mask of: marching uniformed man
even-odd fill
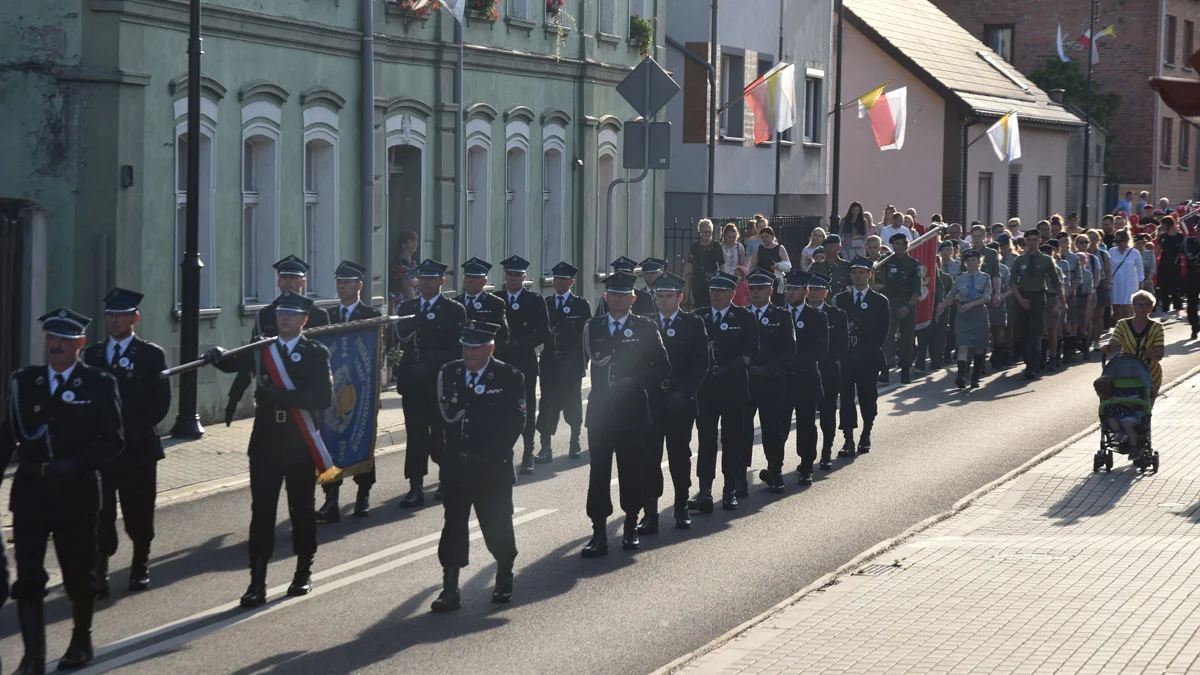
[[[1025,251],[1014,260],[1012,289],[1017,302],[1017,314],[1016,318],[1019,336],[1024,349],[1024,361],[1026,366],[1024,377],[1029,380],[1037,379],[1036,369],[1039,363],[1046,307],[1048,302],[1059,303],[1062,287],[1056,264],[1050,257],[1039,251],[1041,236],[1037,229],[1031,229],[1025,232]]]
[[[72,605],[73,629],[70,643],[58,666],[61,670],[81,668],[93,660],[91,630],[96,598],[92,580],[97,552],[97,513],[103,500],[99,470],[119,455],[125,445],[118,385],[110,373],[78,361],[89,319],[65,307],[39,317],[44,332],[46,365],[25,367],[14,372],[9,386],[12,396],[0,432],[0,467],[8,467],[16,453],[17,465],[10,496],[17,573],[11,596],[16,599],[24,651],[17,673],[44,673],[46,656],[44,601],[48,576],[43,565],[48,541],[52,536],[66,594]]]
[[[248,449],[252,506],[249,542],[251,581],[240,601],[241,607],[252,608],[266,603],[266,566],[273,553],[279,492],[286,483],[289,515],[292,523],[292,541],[297,563],[293,579],[287,590],[289,596],[307,595],[311,590],[311,569],[317,546],[314,494],[317,476],[313,442],[302,430],[318,413],[332,406],[332,376],[329,350],[322,343],[302,336],[313,301],[305,296],[286,291],[273,303],[278,338],[274,344],[223,361],[223,348],[213,347],[203,355],[204,360],[225,373],[258,372],[258,385],[255,394],[256,412]]]
[[[473,257],[462,265],[464,292],[453,299],[464,306],[468,320],[478,322],[495,324],[499,326],[493,342],[497,350],[502,350],[509,340],[509,330],[505,302],[499,297],[483,290],[488,283],[488,276],[493,265],[477,257]]]
[[[836,306],[847,313],[848,348],[842,360],[841,416],[840,427],[846,439],[838,457],[854,457],[856,449],[853,433],[858,426],[858,408],[861,408],[863,425],[856,451],[864,454],[871,450],[871,432],[877,412],[877,389],[876,382],[883,345],[888,330],[891,312],[888,298],[868,288],[872,264],[866,257],[856,256],[850,264],[852,288],[838,295],[835,300]]]
[[[538,464],[552,461],[552,438],[557,429],[560,415],[565,418],[571,430],[569,457],[577,460],[581,455],[580,435],[583,419],[581,390],[586,361],[582,349],[583,328],[591,314],[590,302],[570,292],[576,282],[577,268],[565,262],[560,262],[551,269],[556,293],[545,298],[549,316],[549,338],[540,356],[540,375],[542,386],[542,403],[539,407],[536,424],[541,439],[540,450],[535,460]]]
[[[822,439],[820,468],[827,471],[832,469],[832,448],[835,440],[838,403],[842,379],[841,362],[847,351],[849,342],[846,312],[826,302],[829,292],[829,280],[819,275],[810,275],[806,300],[807,306],[822,312],[826,317],[829,333],[827,350],[819,362],[819,369],[822,385],[822,395],[818,403],[818,409]]]
[[[703,319],[680,309],[686,280],[668,272],[657,280],[655,298],[658,311],[656,318],[671,367],[670,376],[655,387],[648,388],[650,403],[650,424],[645,455],[646,503],[643,519],[638,528],[639,534],[655,534],[658,530],[658,499],[662,496],[664,483],[661,463],[665,444],[669,470],[674,490],[674,516],[676,529],[688,529],[692,525],[687,504],[691,483],[691,439],[697,415],[696,397],[709,368],[708,340]]]
[[[915,330],[916,304],[920,298],[921,284],[921,265],[908,254],[909,238],[904,232],[897,232],[890,237],[889,243],[894,253],[882,263],[879,270],[884,294],[888,298],[891,315],[890,322],[883,347],[887,367],[880,377],[880,382],[887,382],[889,369],[899,364],[902,384],[911,383],[911,369],[915,344]],[[900,340],[897,351],[896,336],[898,331]]]
[[[721,465],[724,480],[722,506],[723,510],[736,510],[738,506],[736,494],[739,480],[745,481],[746,458],[750,452],[744,433],[745,420],[750,404],[748,368],[759,354],[759,326],[750,310],[731,304],[738,280],[731,275],[719,271],[710,280],[710,307],[697,308],[693,313],[704,318],[710,353],[709,372],[699,392],[697,425],[698,439],[697,475],[699,482],[699,492],[688,504],[690,510],[706,514],[712,513],[714,503],[712,489],[716,474],[718,424],[720,428]]]
[[[441,418],[437,411],[436,387],[437,374],[441,367],[459,357],[459,350],[455,345],[461,326],[466,320],[466,310],[460,303],[441,295],[447,265],[426,258],[418,267],[418,296],[400,303],[396,311],[402,316],[412,315],[412,319],[395,324],[395,339],[404,352],[396,369],[397,391],[401,396],[407,432],[405,475],[410,485],[409,491],[400,501],[400,507],[412,508],[424,506],[423,480],[428,471],[429,459],[439,464],[444,443],[444,431]],[[440,486],[434,497],[437,501],[441,496]]]
[[[790,420],[794,410],[797,430],[796,449],[801,461],[798,470],[800,486],[812,485],[814,463],[816,459],[818,438],[817,423],[818,406],[824,395],[824,383],[819,365],[829,348],[829,332],[828,318],[824,312],[809,305],[806,299],[812,279],[811,275],[794,269],[786,277],[786,311],[795,330],[795,352],[786,371],[787,383],[786,411],[783,420],[784,439],[790,431]],[[775,478],[782,489],[782,473]],[[827,281],[823,278],[817,283],[822,287]]]
[[[342,261],[335,271],[336,290],[339,297],[339,305],[332,310],[332,323],[344,323],[375,318],[382,316],[381,312],[362,302],[361,295],[367,271],[365,267],[351,261]],[[339,496],[342,478],[340,477],[322,486],[326,501],[316,512],[317,523],[336,523],[340,521]],[[353,513],[354,517],[366,517],[370,511],[369,497],[371,488],[376,482],[375,469],[373,465],[370,470],[357,474],[353,477],[357,488],[357,493]]]
[[[649,297],[652,303],[656,300],[657,283],[661,278],[666,268],[667,261],[653,257],[648,257],[640,263],[642,270],[645,286],[644,291]],[[646,316],[653,316],[654,312],[650,311]]]
[[[445,521],[438,548],[439,561],[443,567],[443,590],[432,605],[433,612],[449,612],[460,608],[459,571],[469,563],[469,522],[473,506],[486,546],[498,563],[492,602],[509,603],[513,590],[513,563],[517,554],[512,518],[513,510],[512,492],[514,483],[513,450],[524,426],[526,407],[524,376],[519,369],[493,357],[498,324],[469,321],[461,329],[462,358],[442,366],[438,376],[437,397],[439,412],[446,428],[446,447],[442,463],[443,502],[445,509]]]
[[[631,312],[639,316],[651,316],[656,311],[653,299],[649,290],[634,288],[634,301]],[[625,256],[621,256],[610,263],[614,274],[620,272],[636,276],[637,262]],[[597,304],[595,316],[603,316],[608,310],[603,297]],[[661,274],[662,267],[658,270]]]
[[[504,289],[496,294],[506,301],[506,314],[510,330],[510,342],[498,351],[502,360],[518,368],[525,375],[526,402],[529,409],[523,433],[524,451],[520,470],[520,474],[532,474],[534,470],[534,442],[537,410],[536,387],[539,374],[538,351],[550,337],[549,317],[544,298],[540,295],[524,288],[530,262],[514,254],[500,263],[504,269]]]
[[[830,279],[830,293],[835,295],[850,287],[849,270],[850,272],[849,262],[841,255],[842,247],[840,235],[833,233],[824,238],[823,247],[825,254],[825,260],[820,263],[816,263],[808,270],[810,274]]]
[[[643,490],[643,452],[650,423],[648,390],[659,385],[670,373],[670,363],[655,321],[630,313],[636,276],[619,271],[606,279],[605,302],[608,308],[606,315],[590,319],[585,327],[583,342],[591,363],[591,387],[586,415],[589,442],[590,471],[586,510],[593,527],[593,536],[581,552],[584,558],[604,557],[608,551],[606,521],[613,511],[610,480],[614,455],[617,463],[620,506],[625,515],[622,549],[635,551],[640,545],[637,529],[637,517],[646,502]]]
[[[109,372],[117,381],[121,400],[125,442],[124,452],[112,462],[100,469],[104,497],[99,515],[98,543],[99,551],[96,560],[97,598],[109,596],[108,559],[117,551],[118,539],[116,528],[117,502],[119,496],[125,530],[134,545],[128,587],[132,592],[147,589],[150,582],[148,566],[151,544],[154,537],[154,513],[157,490],[156,465],[164,456],[157,426],[168,413],[171,400],[170,382],[158,375],[167,367],[164,349],[137,336],[133,330],[140,318],[139,307],[143,294],[115,287],[105,297],[105,326],[109,337],[106,342],[87,346],[82,359],[87,365]]]
[[[777,305],[771,304],[775,278],[773,272],[759,268],[748,276],[749,309],[758,325],[759,351],[749,365],[749,405],[744,424],[744,447],[753,449],[754,417],[757,412],[761,429],[762,444],[768,467],[760,477],[772,493],[781,493],[784,488],[782,469],[786,439],[785,416],[790,418],[787,400],[788,370],[795,360],[796,350],[795,328],[787,311]],[[744,470],[740,472],[736,497],[747,497],[746,472],[752,463],[752,451],[744,455]]]
[[[307,277],[310,267],[305,261],[294,255],[289,255],[273,264],[277,274],[276,286],[281,293],[288,292],[304,295],[307,283]],[[230,387],[224,420],[227,426],[231,424],[242,397],[252,382],[252,373],[238,373]],[[270,303],[256,312],[254,328],[251,337],[251,341],[277,335],[274,303]],[[329,324],[329,316],[324,309],[313,304],[309,310],[307,327],[311,328]]]

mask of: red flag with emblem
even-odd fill
[[[934,234],[930,236],[923,236],[920,241],[910,248],[910,255],[920,264],[921,288],[915,316],[916,328],[920,329],[929,326],[932,321],[936,305],[936,283],[937,249],[941,238]]]

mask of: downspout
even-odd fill
[[[715,65],[709,68],[709,121],[708,152],[707,217],[712,217],[714,213],[717,114],[717,92],[716,71]],[[711,0],[709,54],[710,61],[715,62],[717,57],[717,38],[718,0]]]
[[[1162,136],[1163,132],[1162,123],[1162,96],[1156,96],[1155,119],[1155,146],[1153,156],[1153,184],[1149,202],[1157,206],[1159,195]],[[1158,77],[1164,76],[1163,66],[1162,49],[1165,42],[1165,32],[1166,0],[1160,0],[1160,15],[1156,56],[1158,64],[1156,70]]]
[[[362,180],[361,223],[361,249],[362,265],[366,268],[367,292],[366,304],[373,307],[375,290],[374,263],[374,170],[375,166],[374,151],[374,51],[373,28],[373,0],[361,0],[362,26],[361,67],[361,104],[362,110],[361,127],[361,146],[360,153]],[[384,295],[386,304],[386,289]]]

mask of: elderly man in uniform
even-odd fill
[[[478,322],[495,324],[499,326],[493,342],[495,349],[502,350],[509,340],[509,329],[506,315],[507,309],[504,300],[493,294],[485,291],[492,264],[477,257],[473,257],[462,264],[463,280],[463,293],[454,297],[454,300],[464,306],[468,320]]]
[[[830,333],[827,315],[820,309],[810,306],[806,301],[812,277],[806,273],[794,271],[787,276],[786,308],[796,335],[795,352],[787,370],[787,408],[783,422],[785,440],[789,431],[791,414],[795,411],[797,435],[796,448],[801,461],[798,469],[800,486],[812,485],[813,464],[816,460],[818,436],[817,425],[817,410],[824,393],[824,383],[819,364],[828,351]],[[826,282],[823,278],[816,284],[823,287]]]
[[[423,480],[428,471],[428,461],[440,462],[444,439],[444,431],[435,394],[438,369],[459,355],[455,343],[467,311],[460,303],[441,295],[447,265],[426,258],[418,267],[418,296],[403,302],[397,308],[398,314],[413,317],[394,325],[394,338],[404,352],[396,369],[397,391],[401,396],[407,432],[407,446],[405,460],[405,476],[410,485],[409,491],[399,502],[400,507],[413,508],[424,506]],[[441,498],[440,486],[434,495],[435,501]]]
[[[820,469],[827,471],[832,469],[832,449],[835,441],[838,400],[841,387],[841,362],[848,348],[849,339],[846,312],[826,302],[829,292],[829,279],[816,275],[810,275],[805,301],[808,308],[822,312],[826,318],[828,329],[828,346],[818,365],[822,386],[822,395],[817,404],[822,438]]]
[[[541,295],[524,288],[530,262],[516,255],[501,261],[504,271],[504,288],[495,293],[506,301],[506,315],[510,330],[510,341],[502,349],[498,349],[499,358],[521,370],[525,377],[526,401],[529,408],[523,433],[524,449],[520,470],[520,474],[532,474],[534,470],[534,447],[537,403],[536,390],[539,373],[538,351],[550,337],[549,317],[545,300]]]
[[[709,362],[708,341],[703,319],[693,314],[681,311],[685,279],[667,272],[657,281],[655,299],[658,312],[656,317],[671,366],[670,376],[655,387],[648,388],[650,404],[650,424],[645,455],[646,505],[642,522],[638,526],[638,534],[655,534],[658,530],[658,500],[663,493],[662,457],[665,443],[669,469],[674,489],[674,515],[676,529],[689,529],[691,522],[687,502],[691,485],[691,438],[697,415],[696,397],[708,371]]]
[[[903,232],[897,232],[890,237],[889,242],[893,250],[893,255],[883,262],[879,270],[884,294],[887,298],[892,313],[883,348],[887,366],[879,378],[880,382],[889,382],[889,369],[899,365],[901,373],[901,382],[908,385],[911,381],[911,367],[914,357],[916,304],[919,300],[921,287],[921,265],[908,254],[909,239]],[[897,350],[896,337],[898,331],[900,341]]]
[[[875,382],[884,343],[892,314],[888,298],[870,289],[869,284],[872,265],[865,257],[858,256],[850,263],[852,288],[838,295],[835,300],[836,306],[847,313],[848,349],[842,361],[841,406],[841,428],[846,439],[838,457],[846,458],[855,456],[854,430],[858,427],[858,407],[862,410],[863,425],[856,452],[867,453],[871,448],[871,433],[877,412],[877,388]]]
[[[825,238],[822,248],[825,252],[825,260],[820,263],[816,263],[808,270],[810,274],[830,279],[830,293],[836,295],[850,286],[849,270],[850,271],[848,260],[841,256],[842,247],[840,234],[832,233]]]
[[[1025,252],[1014,260],[1012,275],[1012,289],[1017,302],[1017,314],[1016,319],[1019,337],[1024,349],[1025,379],[1032,380],[1039,378],[1036,371],[1040,358],[1040,350],[1044,328],[1044,317],[1047,303],[1061,303],[1062,285],[1055,262],[1039,250],[1041,235],[1037,229],[1031,229],[1025,232]]]
[[[367,271],[365,267],[351,261],[343,260],[335,271],[336,290],[339,298],[339,305],[332,310],[332,323],[345,323],[380,317],[382,313],[362,301],[361,295]],[[340,477],[322,486],[325,497],[324,503],[316,512],[317,523],[336,523],[340,521],[339,496],[342,478]],[[369,515],[370,509],[369,497],[371,488],[376,482],[375,467],[354,476],[357,491],[353,515],[360,518]]]
[[[541,441],[540,451],[535,458],[536,463],[548,463],[552,461],[552,438],[557,430],[560,416],[564,417],[571,430],[569,457],[574,460],[581,456],[580,434],[583,420],[581,388],[586,365],[581,345],[584,326],[591,314],[590,304],[585,298],[572,294],[578,269],[565,261],[557,263],[551,270],[556,293],[544,297],[549,313],[549,339],[540,356],[540,374],[542,385],[542,403],[539,407],[536,425]]]
[[[273,304],[279,337],[274,344],[224,361],[224,349],[215,346],[204,354],[204,360],[224,372],[259,372],[258,386],[255,393],[256,413],[248,448],[252,507],[249,542],[251,581],[240,601],[241,607],[250,608],[265,604],[267,564],[274,551],[276,518],[280,488],[286,483],[289,514],[292,522],[292,541],[297,563],[292,583],[286,591],[289,596],[305,595],[311,591],[311,569],[317,546],[314,494],[316,483],[313,441],[302,431],[315,415],[332,406],[332,379],[329,350],[323,344],[302,336],[313,301],[305,296],[285,291]]]
[[[277,274],[276,286],[281,293],[289,292],[304,295],[307,283],[307,275],[310,269],[308,263],[294,255],[289,255],[273,264]],[[228,427],[232,422],[238,405],[252,382],[252,372],[238,373],[230,387],[224,420]],[[278,332],[276,327],[274,303],[270,303],[256,312],[254,328],[251,337],[251,341],[263,338],[276,336]],[[309,310],[307,327],[311,328],[328,324],[329,316],[325,310],[313,304]]]
[[[787,397],[789,368],[796,359],[796,332],[788,312],[770,302],[775,278],[773,272],[759,268],[748,277],[750,309],[758,326],[760,350],[750,363],[749,376],[750,403],[744,423],[744,447],[753,448],[754,418],[757,412],[762,432],[762,443],[768,466],[760,477],[772,493],[781,493],[784,488],[782,469],[787,432],[785,428],[785,416],[790,419]],[[748,497],[745,471],[739,473],[736,497]],[[753,454],[749,452],[744,457],[746,470],[750,468]]]
[[[117,380],[122,406],[125,442],[124,452],[115,460],[101,469],[104,497],[99,516],[99,553],[96,559],[97,598],[105,598],[109,596],[108,560],[117,550],[116,514],[118,497],[124,520],[124,528],[134,545],[128,587],[132,591],[145,590],[149,585],[149,556],[154,533],[154,513],[157,490],[156,465],[164,456],[157,426],[167,414],[171,400],[170,382],[158,376],[167,366],[163,348],[138,337],[133,330],[140,318],[139,307],[143,294],[115,287],[105,298],[105,327],[109,337],[107,341],[88,346],[83,353],[83,363],[108,372]]]
[[[645,506],[643,482],[643,452],[650,424],[649,391],[670,375],[670,363],[655,320],[631,314],[636,276],[619,272],[606,279],[605,303],[608,308],[606,315],[590,319],[585,327],[583,342],[591,363],[591,387],[586,414],[590,457],[590,470],[586,512],[593,525],[593,535],[581,553],[587,559],[608,554],[606,520],[613,512],[610,480],[614,455],[617,463],[620,506],[625,515],[622,549],[635,551],[640,545],[637,529],[637,515]]]
[[[712,488],[716,475],[718,424],[720,427],[721,466],[724,479],[722,509],[731,511],[738,508],[736,493],[739,481],[745,480],[746,459],[751,449],[745,442],[744,424],[750,404],[748,367],[759,355],[759,325],[750,310],[731,304],[738,281],[731,275],[720,272],[710,278],[710,307],[697,308],[694,313],[704,318],[709,344],[710,370],[698,394],[699,414],[697,418],[698,444],[697,474],[699,481],[699,493],[688,503],[689,509],[705,514],[712,514],[714,504]]]
[[[446,428],[446,451],[443,457],[442,474],[445,521],[438,548],[438,556],[443,569],[443,589],[432,605],[433,612],[449,612],[460,608],[459,571],[469,563],[469,520],[473,505],[487,549],[498,563],[492,602],[509,603],[513,590],[513,563],[517,554],[513,524],[513,449],[524,427],[526,408],[524,376],[516,367],[493,358],[495,336],[500,326],[483,322],[467,322],[461,330],[462,358],[444,365],[438,374],[437,397],[439,412]]]
[[[97,517],[103,495],[98,471],[123,452],[124,438],[118,385],[112,374],[79,361],[89,319],[65,307],[38,318],[44,330],[46,365],[25,367],[15,372],[10,383],[11,398],[0,431],[0,467],[8,467],[16,453],[17,465],[10,496],[17,577],[12,588],[25,651],[16,673],[44,673],[46,656],[44,600],[48,578],[44,563],[48,541],[52,536],[65,591],[72,605],[73,630],[70,643],[58,666],[61,670],[82,668],[93,660],[91,631],[96,592],[91,582],[97,554]]]

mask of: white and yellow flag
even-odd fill
[[[989,139],[998,158],[1002,161],[1011,162],[1022,157],[1017,113],[1011,112],[998,120],[987,132]]]

